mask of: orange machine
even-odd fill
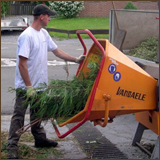
[[[101,39],[97,40],[92,34],[89,30],[78,30],[77,35],[84,48],[84,54],[86,57],[82,64],[81,63],[77,72],[77,76],[79,76],[79,72],[82,71],[86,73],[91,69],[88,64],[90,60],[94,61],[98,60],[97,56],[101,56],[100,68],[91,91],[85,106],[83,110],[65,122],[58,125],[61,127],[69,123],[78,122],[75,126],[65,133],[61,135],[56,125],[57,124],[52,123],[59,138],[62,138],[68,135],[87,121],[89,120],[95,123],[93,125],[100,125],[104,128],[108,122],[112,122],[113,118],[119,115],[134,113],[142,113],[144,114],[136,117],[138,121],[144,120],[148,125],[147,126],[158,134],[159,134],[159,111],[155,111],[157,106],[156,93],[156,89],[157,81],[129,58],[120,51],[107,40],[105,39]],[[87,54],[86,47],[80,35],[85,33],[88,34],[94,42],[90,49]],[[152,124],[149,124],[148,114],[152,120]]]

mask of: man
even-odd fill
[[[81,56],[78,58],[69,55],[63,51],[59,49],[53,41],[48,33],[43,27],[47,25],[50,20],[50,15],[54,16],[56,13],[52,11],[44,4],[41,4],[36,6],[33,10],[33,14],[34,18],[32,25],[25,30],[18,38],[17,51],[17,62],[15,78],[15,87],[16,89],[20,88],[26,91],[27,97],[22,94],[16,94],[16,100],[14,108],[14,112],[11,121],[7,146],[8,156],[9,159],[17,159],[18,157],[17,146],[20,136],[14,133],[24,125],[24,119],[26,110],[28,106],[21,104],[28,98],[34,98],[34,95],[39,93],[34,90],[40,83],[44,83],[48,84],[47,65],[47,51],[51,51],[58,57],[66,61],[69,61],[79,63],[85,58],[85,56]],[[52,140],[47,139],[46,134],[43,128],[39,122],[31,127],[31,133],[33,134],[35,141],[35,147],[56,147],[58,143]],[[32,121],[36,118],[34,114],[36,111],[30,108],[30,120]]]

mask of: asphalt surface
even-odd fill
[[[8,92],[8,87],[14,87],[14,79],[15,65],[6,65],[5,61],[2,61],[2,59],[12,59],[12,63],[16,57],[16,42],[18,37],[21,32],[5,32],[1,34],[1,131],[8,131],[11,117],[13,110],[15,94]],[[94,127],[92,123],[87,121],[87,125],[89,124],[90,128],[95,129],[100,135],[104,137],[108,140],[125,156],[129,159],[149,159],[150,157],[137,146],[131,146],[134,134],[138,124],[139,123],[135,121],[134,114],[119,116],[114,119],[113,123],[109,123],[106,127],[103,128],[99,126]],[[58,139],[53,128],[49,122],[45,126],[48,136],[58,141],[59,145],[58,149],[62,151],[64,156],[62,157],[54,157],[54,155],[47,157],[52,159],[56,158],[61,159],[84,159],[89,158],[91,159],[93,154],[89,155],[86,151],[84,146],[78,140],[74,134],[71,134],[62,140]],[[72,55],[77,56],[83,54],[83,49],[78,39],[72,39],[59,41],[58,39],[53,38],[53,39],[61,49]],[[66,74],[63,68],[63,65],[55,65],[59,63],[53,65],[52,63],[54,60],[62,62],[61,60],[56,57],[51,53],[49,53],[48,60],[51,63],[48,66],[49,70],[48,71],[49,79],[61,79],[66,80]],[[145,131],[141,141],[143,144],[154,145],[157,139],[157,135],[148,129],[147,131]],[[69,79],[71,79],[75,74],[77,70],[78,64],[70,64],[69,67]],[[93,41],[89,40],[85,40],[85,43],[89,49]],[[69,128],[69,126],[65,126],[60,128],[61,132],[66,132]],[[89,143],[93,142],[97,143],[97,139],[89,140],[85,139],[85,143]],[[89,136],[96,138],[92,135],[94,130],[90,130],[88,126],[88,134]],[[26,118],[26,124],[30,121]],[[81,137],[84,141],[85,135]],[[105,152],[105,150],[102,151]]]

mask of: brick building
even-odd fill
[[[111,1],[84,1],[84,9],[80,12],[79,16],[82,17],[109,17],[109,13],[112,8],[113,10],[113,2]],[[136,6],[138,10],[159,10],[157,1],[132,1],[135,6]],[[114,1],[115,9],[123,9],[126,5],[128,1]]]

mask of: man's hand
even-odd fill
[[[75,62],[78,63],[79,63],[83,60],[84,60],[86,56],[84,55],[80,55],[82,56],[77,57]]]
[[[35,96],[36,95],[36,91],[35,90],[32,86],[28,86],[26,87],[27,89],[27,97],[30,98]]]

